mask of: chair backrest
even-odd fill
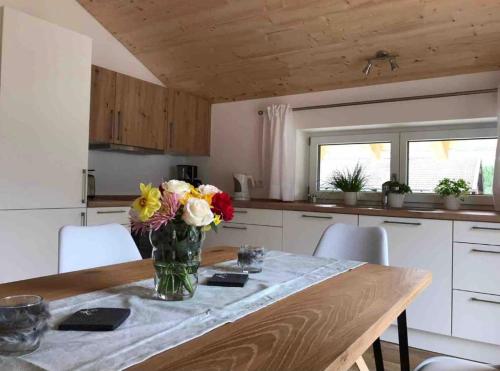
[[[353,260],[384,265],[389,265],[387,235],[385,229],[378,227],[361,227],[339,223],[329,226],[323,234],[314,252],[314,256],[334,258],[344,260]]]
[[[59,233],[59,273],[67,272],[127,262],[130,261],[140,260],[141,256],[137,247],[129,232],[121,224],[109,224],[105,225],[83,227],[77,226],[64,226]]]

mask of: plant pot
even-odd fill
[[[357,203],[357,192],[344,192],[344,204],[348,206],[355,206]]]
[[[405,194],[403,193],[389,193],[388,196],[388,201],[389,207],[394,208],[402,208],[404,204],[405,196]]]
[[[458,197],[452,196],[445,196],[444,199],[444,203],[445,209],[452,210],[459,210],[461,205],[460,199]]]
[[[185,223],[170,223],[158,230],[150,232],[150,242],[153,248],[152,253],[152,258],[155,270],[155,293],[157,298],[162,300],[175,301],[185,300],[191,298],[195,293],[198,283],[198,278],[197,271],[201,261],[201,250],[204,237],[204,233],[198,228],[186,225]]]

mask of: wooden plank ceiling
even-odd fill
[[[165,84],[220,102],[325,90],[500,69],[500,0],[233,0],[77,0],[153,72]],[[361,72],[368,58],[381,49],[398,54],[399,71],[391,72],[388,63],[378,63],[367,78]]]

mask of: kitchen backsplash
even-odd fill
[[[208,181],[208,173],[207,158],[203,157],[191,157],[167,155],[142,155],[100,151],[89,151],[89,169],[95,169],[94,173],[96,180],[96,195],[121,195],[136,194],[138,191],[138,184],[141,182],[150,182],[154,184],[158,184],[162,181],[172,178],[176,176],[175,166],[179,164],[190,164],[198,166],[198,174],[201,179],[206,182]]]

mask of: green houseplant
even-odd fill
[[[359,163],[352,170],[346,169],[343,171],[337,171],[333,173],[327,184],[331,186],[344,192],[344,203],[349,206],[354,206],[357,202],[357,193],[363,189],[367,183],[367,177],[365,174],[364,169]]]
[[[458,210],[460,207],[460,201],[464,201],[464,196],[470,191],[470,187],[468,183],[463,179],[452,180],[448,178],[443,178],[438,184],[435,188],[435,192],[442,198],[444,199],[445,208],[451,210]]]
[[[406,194],[412,193],[411,188],[407,185],[403,183],[399,183],[398,181],[389,181],[389,187],[388,202],[390,207],[395,208],[401,208],[403,207]]]

